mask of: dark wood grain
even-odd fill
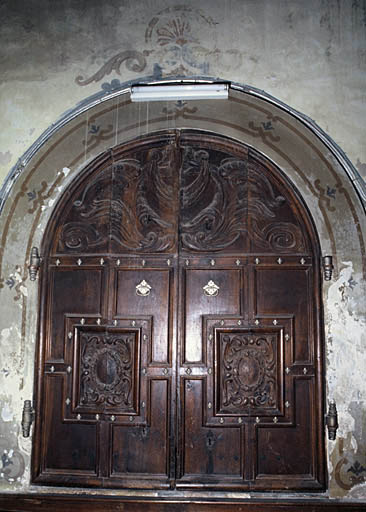
[[[278,169],[251,149],[223,137],[188,131],[170,132],[130,142],[97,159],[72,183],[53,214],[44,239],[36,392],[37,414],[33,449],[32,480],[38,484],[145,489],[281,490],[322,490],[325,486],[322,373],[323,358],[320,295],[319,244],[309,215],[296,191]]]

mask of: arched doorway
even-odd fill
[[[320,300],[319,244],[310,216],[296,190],[275,166],[256,151],[226,137],[190,130],[174,130],[140,138],[112,149],[94,160],[64,193],[49,222],[44,238],[37,395],[38,405],[33,457],[33,482],[50,484],[134,488],[201,488],[222,490],[267,489],[324,489],[323,380],[322,328]]]

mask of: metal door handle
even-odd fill
[[[138,296],[142,296],[144,297],[149,295],[152,288],[145,280],[143,280],[137,285],[136,286],[136,293]]]
[[[215,283],[213,282],[215,281],[210,280],[203,288],[204,293],[206,296],[213,297],[218,295],[220,287]]]

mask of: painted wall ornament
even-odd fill
[[[342,457],[337,464],[335,468],[335,479],[339,487],[344,490],[347,491],[351,490],[354,486],[366,483],[366,467],[364,466],[357,460],[353,462],[345,457]]]
[[[79,75],[74,79],[78,85],[83,86],[99,82],[109,75],[114,74],[120,75],[123,64],[128,72],[140,74],[149,68],[155,79],[165,76],[177,76],[207,74],[213,64],[219,61],[224,67],[227,60],[230,68],[240,63],[242,59],[241,52],[237,49],[229,49],[223,50],[212,43],[207,47],[202,41],[215,41],[215,37],[219,23],[202,10],[186,5],[176,5],[164,9],[155,14],[148,23],[145,30],[145,40],[141,44],[147,46],[143,49],[138,48],[120,51],[105,62],[100,69],[88,77]],[[120,81],[115,78],[109,83],[102,83],[102,89],[107,91],[120,87]]]
[[[122,51],[115,55],[106,62],[98,71],[88,78],[85,78],[80,75],[75,78],[75,82],[79,85],[82,86],[88,85],[93,82],[97,82],[113,72],[116,72],[119,76],[121,73],[121,67],[123,63],[126,65],[127,70],[137,73],[141,73],[146,67],[146,57],[149,53],[148,51],[140,52],[134,50],[132,51]]]

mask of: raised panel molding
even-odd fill
[[[227,413],[246,414],[245,407],[250,405],[254,409],[260,407],[269,411],[278,409],[278,359],[277,355],[278,349],[278,340],[277,333],[256,333],[252,331],[244,332],[220,333],[218,337],[218,358],[217,362],[218,372],[218,392],[219,400],[217,414],[223,414]]]
[[[90,407],[96,411],[100,408],[103,410],[107,409],[116,410],[126,413],[136,412],[136,398],[134,390],[138,385],[136,368],[138,348],[137,332],[118,332],[118,330],[107,329],[103,332],[99,332],[94,329],[88,332],[82,331],[80,335],[79,392],[79,404],[75,407],[79,409]]]

